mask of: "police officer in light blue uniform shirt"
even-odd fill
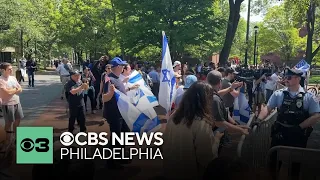
[[[300,147],[305,148],[307,144],[308,138],[313,130],[312,127],[318,121],[320,109],[318,99],[310,92],[305,92],[304,88],[300,86],[301,75],[303,74],[300,70],[286,68],[285,72],[285,83],[287,87],[283,89],[275,91],[268,101],[267,107],[269,112],[274,108],[278,108],[278,116],[276,121],[274,125],[273,125],[271,137],[272,137],[272,146],[282,145],[289,146]]]
[[[309,92],[305,92],[304,88],[300,84],[301,77],[303,73],[299,70],[286,68],[284,74],[286,88],[279,90],[275,91],[270,98],[267,104],[268,112],[269,113],[275,108],[277,108],[278,114],[277,119],[272,127],[271,134],[272,141],[271,142],[271,147],[278,146],[290,146],[295,147],[306,148],[309,136],[313,130],[312,126],[316,124],[320,117],[319,114],[320,110],[319,103],[317,99],[313,94]],[[271,156],[271,168],[275,168],[276,153]],[[300,169],[300,165],[299,164],[293,167],[293,173],[299,173]],[[265,117],[258,117],[258,121],[261,119]]]

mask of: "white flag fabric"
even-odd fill
[[[144,112],[140,111],[136,106],[131,103],[130,97],[129,97],[118,90],[115,90],[115,95],[117,103],[119,109],[123,119],[124,119],[131,131],[136,132],[140,132],[138,133],[145,132],[154,131],[154,129],[157,129],[160,124],[160,121],[153,107],[150,108]]]
[[[159,98],[159,103],[164,109],[165,107],[167,114],[171,109],[171,107],[173,102],[173,98],[175,95],[176,90],[175,85],[176,84],[175,79],[174,73],[172,65],[172,62],[169,49],[168,42],[166,36],[164,32],[162,32],[163,39],[162,50],[162,62],[160,79]]]
[[[233,117],[236,121],[241,122],[245,124],[249,121],[250,117],[251,110],[247,100],[244,93],[242,92],[241,91],[239,95],[236,99],[235,97],[234,106]]]
[[[147,85],[140,73],[138,71],[134,70],[134,72],[133,70],[129,77],[129,79],[126,85],[126,87],[130,87],[136,84],[139,84],[141,88],[145,88],[149,90],[150,90],[149,86],[147,86]]]
[[[127,96],[129,96],[131,100],[131,103],[134,105],[142,112],[146,110],[154,107],[159,105],[157,99],[148,87],[145,82],[141,75],[138,71],[133,71],[129,77],[129,79],[126,85],[126,87],[131,87],[134,85],[138,84],[140,85],[138,89],[135,89],[127,92]]]

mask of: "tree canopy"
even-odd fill
[[[86,59],[96,59],[105,54],[112,56],[117,56],[121,55],[125,58],[137,57],[142,60],[158,62],[161,60],[161,31],[165,31],[168,37],[173,60],[181,60],[185,57],[190,57],[206,61],[215,53],[220,53],[220,62],[225,61],[231,57],[236,56],[243,60],[246,48],[249,48],[249,63],[253,58],[253,47],[254,35],[253,26],[259,26],[258,38],[259,54],[277,53],[283,61],[291,61],[301,49],[305,51],[308,62],[319,59],[320,39],[319,10],[320,0],[285,0],[275,5],[276,0],[272,1],[260,0],[252,0],[251,11],[255,14],[261,14],[265,15],[262,22],[254,22],[250,24],[249,41],[247,45],[245,38],[246,34],[246,20],[240,16],[240,12],[246,10],[242,0],[181,0],[177,1],[169,0],[56,0],[0,0],[0,48],[11,46],[19,49],[14,57],[19,58],[23,55],[37,58],[47,65],[47,61],[62,56],[72,56],[80,62]]]

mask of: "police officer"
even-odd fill
[[[320,110],[319,103],[316,98],[312,93],[306,92],[300,84],[301,77],[303,73],[299,70],[286,68],[284,74],[286,88],[279,90],[275,91],[270,98],[267,105],[269,114],[274,108],[278,108],[278,115],[277,119],[273,125],[271,135],[272,138],[271,147],[282,145],[283,146],[291,146],[295,147],[306,148],[308,139],[310,135],[313,130],[312,126],[316,124],[319,119],[319,114]],[[276,153],[272,157],[273,164],[271,163],[272,168],[275,168]],[[299,173],[299,166],[296,166],[296,170],[293,169],[293,172]]]
[[[85,120],[85,112],[84,95],[84,91],[88,89],[89,87],[87,83],[82,83],[81,78],[81,74],[78,70],[74,70],[70,72],[71,79],[69,80],[65,86],[66,92],[68,94],[67,98],[69,106],[69,120],[68,131],[73,133],[75,121],[76,119],[80,127],[80,132],[84,132],[86,131]]]

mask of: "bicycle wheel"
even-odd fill
[[[318,92],[317,88],[313,87],[311,87],[307,89],[307,91],[315,95],[319,94],[318,93]]]

